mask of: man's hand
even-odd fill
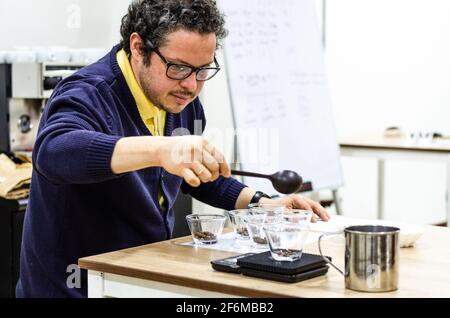
[[[226,177],[230,177],[230,168],[221,152],[216,149],[212,144],[201,136],[187,136],[167,137],[167,142],[162,145],[158,154],[160,166],[172,174],[182,177],[190,185],[196,187],[203,183],[214,181],[221,175]]]
[[[291,195],[276,200],[265,198],[263,198],[259,201],[262,203],[271,203],[278,202],[284,204],[288,208],[295,209],[299,209],[312,210],[315,214],[319,216],[322,221],[328,221],[330,217],[327,212],[319,203],[312,200],[308,198],[297,195]],[[316,219],[313,214],[312,222],[316,222]]]
[[[119,174],[151,167],[162,167],[169,172],[175,175],[182,177],[190,185],[196,187],[203,183],[216,180],[221,175],[225,177],[230,177],[230,168],[223,156],[218,150],[205,139],[199,136],[176,136],[172,137],[154,136],[124,137],[117,142],[111,160],[111,169],[115,174]]]

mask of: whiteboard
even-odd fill
[[[311,181],[314,190],[329,188],[335,189],[342,184],[340,156],[325,69],[321,37],[317,21],[315,3],[311,0],[221,0],[219,6],[226,16],[226,24],[229,34],[224,43],[224,49],[226,68],[237,138],[238,161],[242,170],[271,174],[281,170],[293,170],[299,173],[305,181]],[[244,182],[251,187],[272,194],[277,193],[267,179],[245,178]]]

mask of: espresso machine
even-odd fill
[[[1,79],[0,83],[3,93],[0,93],[0,129],[1,134],[0,143],[0,150],[15,152],[31,152],[35,141],[41,113],[44,108],[47,101],[56,85],[64,78],[72,74],[84,66],[68,63],[63,64],[55,63],[15,63],[13,64],[0,64]]]
[[[30,158],[36,136],[42,111],[55,86],[63,79],[83,67],[83,65],[50,63],[15,63],[11,64],[0,64],[0,153],[5,153],[18,164],[20,160],[16,155],[20,154]],[[0,298],[9,298],[15,296],[15,287],[19,274],[20,247],[21,243],[23,221],[28,200],[27,198],[16,200],[7,200],[0,197]]]

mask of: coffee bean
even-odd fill
[[[241,235],[242,236],[249,236],[249,235],[248,231],[246,227],[241,227],[236,229],[237,234]]]
[[[267,244],[267,242],[266,238],[260,237],[258,236],[254,236],[253,239],[254,242],[258,244]]]
[[[287,249],[276,249],[278,250],[274,250],[273,252],[280,256],[284,257],[288,257],[296,254],[298,251]]]
[[[214,234],[210,232],[206,231],[201,231],[203,232],[197,231],[199,232],[194,232],[194,237],[199,240],[204,241],[212,241],[217,239],[217,236]]]

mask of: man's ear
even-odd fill
[[[142,61],[142,40],[138,33],[135,32],[130,35],[130,45],[131,59],[133,59],[140,62]]]

